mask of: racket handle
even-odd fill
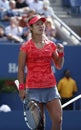
[[[13,82],[16,84],[18,91],[19,89],[19,82],[20,81],[16,80]],[[25,104],[26,103],[25,98],[22,102]]]
[[[16,80],[13,82],[16,84],[18,91],[19,89],[19,82],[20,81]]]

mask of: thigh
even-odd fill
[[[62,117],[62,111],[60,99],[56,98],[57,99],[54,99],[46,104],[46,107],[49,113],[52,120],[54,120]]]

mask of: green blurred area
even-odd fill
[[[0,79],[0,93],[3,92],[4,94],[4,92],[8,93],[17,92],[17,90],[16,86],[14,82],[15,79]]]

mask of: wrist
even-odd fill
[[[19,86],[19,90],[24,90],[25,88],[25,87],[24,83],[20,83]]]
[[[60,57],[64,57],[64,51],[60,52],[58,51],[59,58]]]

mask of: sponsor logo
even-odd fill
[[[17,73],[18,71],[18,65],[15,63],[8,63],[8,73]],[[25,73],[27,73],[27,68],[25,66]]]

